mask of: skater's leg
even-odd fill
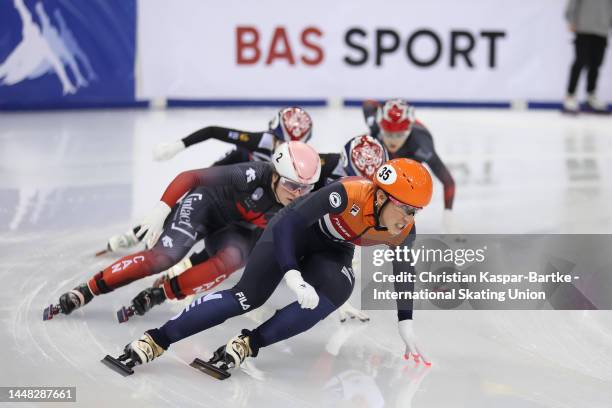
[[[219,251],[205,261],[188,269],[181,274],[172,278],[164,283],[163,289],[167,299],[181,299],[193,294],[209,290],[221,283],[232,273],[244,266],[246,260],[242,256],[239,250],[233,247],[227,247]]]
[[[252,252],[247,265],[239,282],[231,289],[209,294],[195,301],[176,316],[159,328],[148,331],[158,345],[166,349],[172,344],[182,339],[215,326],[230,318],[247,312],[260,306],[270,297],[282,278],[283,274],[276,261],[273,242],[260,242]]]
[[[211,255],[210,255],[205,248],[201,252],[197,252],[192,254],[189,258],[190,261],[193,266],[197,265],[208,260],[209,259]]]
[[[88,282],[88,286],[94,295],[98,295],[110,292],[117,288],[124,286],[134,281],[163,271],[169,268],[181,260],[188,252],[195,240],[166,227],[161,240],[152,249],[139,252],[135,254],[126,256],[109,266],[102,271],[92,277]],[[164,238],[172,239],[172,246],[164,246]]]
[[[210,203],[204,200],[187,200],[188,196],[180,204],[176,206],[166,220],[161,238],[151,250],[144,251],[122,258],[94,276],[87,282],[62,295],[59,301],[62,311],[67,314],[91,301],[94,296],[110,292],[135,280],[164,271],[184,258],[197,239],[199,235],[206,235],[206,222],[208,218]]]
[[[258,349],[299,334],[309,329],[322,320],[339,307],[350,297],[354,284],[354,277],[351,266],[352,254],[342,253],[330,253],[326,252],[313,254],[305,260],[302,266],[303,278],[315,288],[319,296],[319,303],[315,309],[302,309],[297,302],[290,304],[278,311],[267,321],[251,332],[251,344],[256,354]]]
[[[160,239],[152,249],[143,251],[122,258],[99,273],[89,280],[88,285],[93,294],[97,295],[109,292],[144,277],[164,271],[183,259],[200,236],[204,236],[209,233],[204,226],[209,223],[210,201],[189,199],[189,195],[175,207],[167,219]]]
[[[209,290],[221,283],[234,272],[244,266],[254,244],[253,232],[237,227],[229,227],[206,237],[206,251],[207,255],[205,259],[200,256],[190,258],[193,266],[181,274],[165,282],[163,288],[168,299],[181,299],[189,295]]]

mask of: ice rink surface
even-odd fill
[[[167,162],[153,162],[151,151],[156,142],[177,140],[202,127],[214,124],[248,130],[264,130],[275,109],[243,110],[98,111],[0,114],[0,386],[77,386],[77,403],[45,403],[40,406],[125,407],[317,407],[321,406],[382,407],[612,407],[612,311],[416,311],[414,320],[421,344],[433,363],[431,369],[402,361],[403,344],[398,334],[394,311],[369,312],[372,320],[365,324],[353,321],[341,324],[334,314],[307,333],[263,350],[247,367],[221,383],[188,366],[194,357],[206,358],[241,329],[253,327],[291,299],[282,285],[263,310],[228,321],[221,326],[179,342],[157,361],[136,369],[136,374],[125,379],[98,362],[106,354],[118,354],[125,344],[175,315],[185,304],[165,304],[120,326],[113,313],[154,280],[149,278],[95,299],[85,309],[43,323],[41,310],[65,292],[112,262],[117,256],[93,257],[111,235],[125,230],[154,206],[167,184],[182,170],[207,166],[231,147],[215,141],[196,145]],[[611,233],[612,224],[612,118],[589,116],[573,118],[550,112],[481,111],[417,109],[417,115],[432,131],[439,155],[447,163],[457,182],[455,212],[464,233]],[[310,109],[314,120],[313,145],[322,152],[337,152],[348,138],[366,130],[358,109]],[[437,182],[431,206],[417,216],[418,232],[442,233],[442,186]],[[237,272],[222,287],[235,283]]]

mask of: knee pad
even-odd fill
[[[182,260],[182,256],[179,260],[178,255],[167,253],[164,251],[159,251],[154,248],[151,252],[151,257],[150,268],[153,274],[155,274],[166,270],[170,268]]]

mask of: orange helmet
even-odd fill
[[[393,198],[401,203],[420,209],[428,205],[431,199],[433,189],[431,176],[429,172],[423,165],[416,161],[405,158],[397,158],[388,161],[379,168],[373,181],[377,186]]]

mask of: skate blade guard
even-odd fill
[[[135,312],[133,307],[127,307],[127,308],[124,306],[116,312],[117,319],[119,323],[123,323],[128,321],[130,317],[134,316]]]
[[[231,375],[227,370],[216,366],[209,362],[204,361],[196,357],[190,365],[192,367],[219,380],[224,380],[230,377]]]
[[[61,311],[59,305],[56,306],[52,304],[43,310],[43,321],[46,321],[52,319],[54,315],[59,314]]]
[[[120,374],[125,377],[134,374],[133,368],[134,364],[133,362],[128,362],[127,364],[121,363],[128,357],[123,355],[118,358],[115,358],[109,355],[107,355],[100,361],[105,365],[114,371]]]

